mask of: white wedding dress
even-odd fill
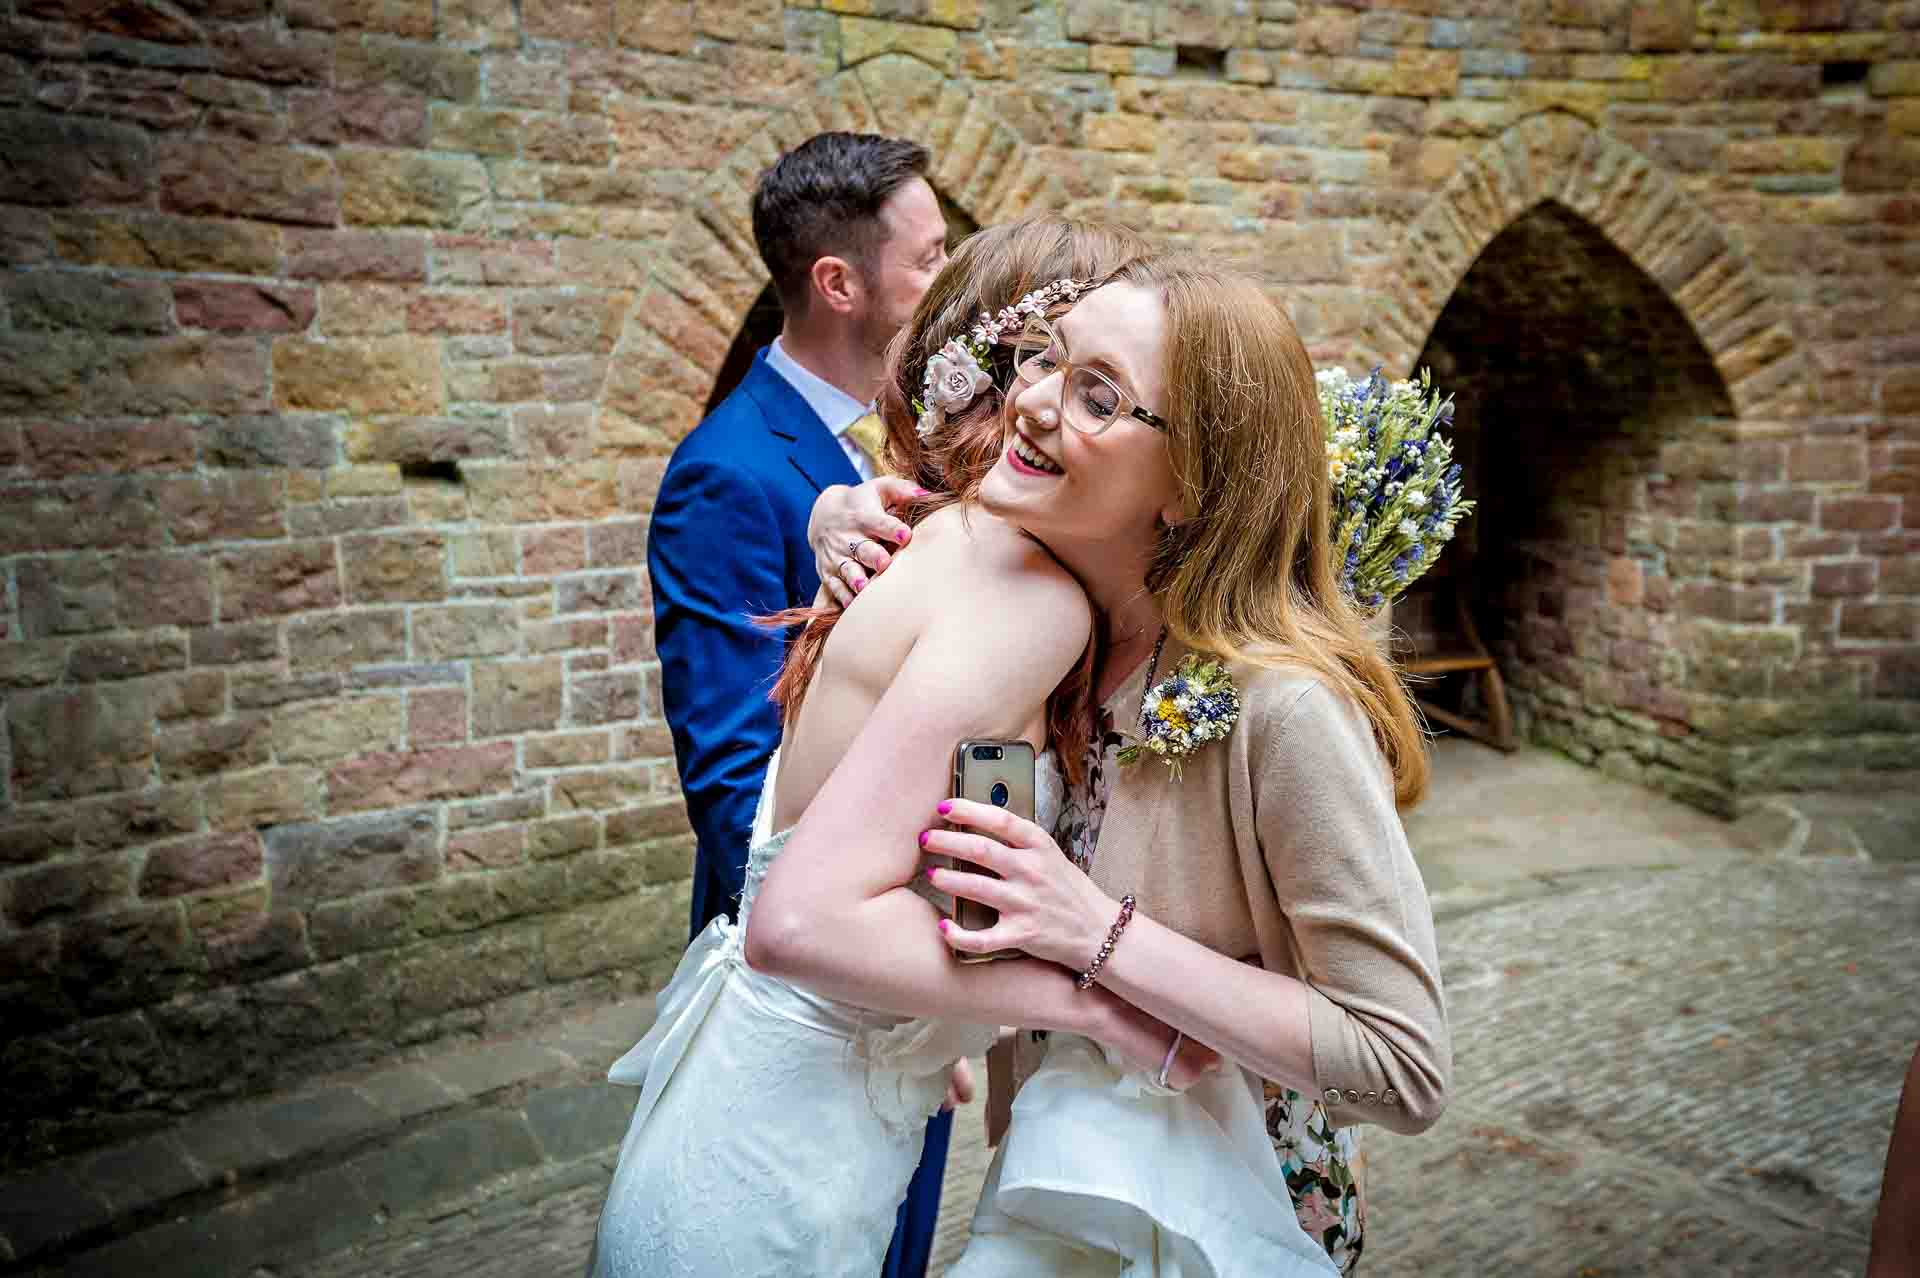
[[[737,924],[717,918],[695,939],[657,1000],[654,1026],[609,1072],[609,1080],[641,1089],[599,1223],[590,1278],[873,1278],[881,1269],[898,1208],[922,1153],[926,1120],[942,1105],[953,1060],[983,1053],[994,1035],[992,1027],[884,1015],[818,996],[747,966],[743,950],[746,925],[766,873],[792,833],[770,829],[779,754],[775,752],[759,801]],[[1064,790],[1053,755],[1043,753],[1036,777],[1036,814],[1052,824]]]
[[[590,1278],[871,1278],[880,1271],[898,1207],[921,1154],[926,1120],[943,1102],[952,1060],[984,1052],[993,1029],[956,1022],[892,1017],[823,998],[748,967],[741,949],[754,898],[791,831],[770,831],[777,752],[762,790],[737,925],[718,918],[696,938],[658,999],[655,1025],[609,1072],[609,1080],[641,1089],[599,1223]],[[1259,1082],[1240,1069],[1223,1069],[1182,1094],[1157,1086],[1149,1074],[1117,1064],[1101,1046],[1074,1035],[1054,1034],[1041,1065],[1016,1098],[1010,1127],[989,1170],[968,1246],[949,1278],[1093,1277],[1270,1278],[1337,1274],[1328,1256],[1301,1230],[1263,1122]],[[1052,829],[1065,796],[1060,772],[1051,753],[1038,756],[1035,818]]]
[[[1059,1278],[1267,1278],[1337,1277],[1332,1259],[1303,1231],[1263,1119],[1261,1081],[1242,1069],[1225,1067],[1181,1093],[1157,1085],[1150,1074],[1120,1064],[1105,1048],[1077,1035],[1050,1035],[1045,1058],[1014,1101],[1009,1127],[989,1168],[966,1250],[947,1278],[1005,1278],[1041,1274]]]

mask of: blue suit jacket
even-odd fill
[[[812,603],[820,583],[805,532],[814,499],[828,485],[858,483],[858,474],[832,434],[797,391],[767,363],[762,348],[741,384],[683,440],[673,454],[656,499],[648,546],[664,704],[697,845],[690,925],[695,936],[718,914],[736,915],[756,802],[782,726],[768,692],[784,656],[785,637],[751,624],[748,617]]]

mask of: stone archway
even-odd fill
[[[1505,673],[1524,733],[1578,757],[1725,814],[1735,806],[1737,742],[1703,727],[1754,672],[1722,658],[1725,636],[1746,623],[1773,621],[1747,605],[1764,601],[1741,584],[1769,580],[1772,539],[1742,536],[1735,523],[1743,441],[1781,432],[1810,410],[1805,360],[1781,310],[1740,251],[1678,185],[1634,150],[1573,117],[1546,114],[1516,125],[1472,157],[1407,228],[1369,342],[1378,361],[1401,371],[1427,364],[1463,399],[1462,456],[1482,519],[1436,566],[1427,620],[1438,626],[1464,597]]]
[[[624,322],[601,394],[595,428],[595,450],[602,455],[664,454],[696,424],[735,336],[767,280],[750,232],[750,192],[756,175],[784,150],[819,131],[837,128],[883,132],[923,143],[934,155],[931,183],[979,226],[1031,212],[1061,209],[1069,196],[1040,166],[1022,140],[962,83],[907,55],[893,54],[871,59],[821,82],[805,100],[770,121],[767,128],[727,157],[667,235]]]
[[[1503,674],[1519,734],[1626,777],[1665,779],[1672,762],[1659,760],[1664,737],[1688,719],[1690,679],[1678,655],[1690,623],[1682,604],[1735,566],[1732,529],[1699,515],[1702,441],[1714,447],[1738,434],[1730,395],[1698,335],[1659,286],[1591,224],[1555,201],[1536,204],[1489,243],[1448,300],[1417,359],[1456,400],[1455,457],[1478,508],[1395,619],[1421,650],[1448,645],[1419,640],[1422,621],[1444,633],[1463,604]],[[1443,679],[1422,690],[1432,708],[1479,718],[1475,683]]]
[[[1808,368],[1786,317],[1739,247],[1728,240],[1711,216],[1669,176],[1633,148],[1576,117],[1556,112],[1534,116],[1514,125],[1470,157],[1408,226],[1382,280],[1383,304],[1365,336],[1366,354],[1393,369],[1408,370],[1461,280],[1494,237],[1542,202],[1560,203],[1593,225],[1658,285],[1693,327],[1743,418],[1801,417],[1807,409]]]

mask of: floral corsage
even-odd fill
[[[1143,697],[1141,715],[1144,738],[1123,748],[1116,756],[1122,765],[1130,765],[1149,753],[1166,761],[1172,779],[1180,780],[1183,760],[1206,743],[1224,738],[1237,721],[1240,711],[1240,694],[1220,661],[1190,653],[1183,658],[1169,678],[1149,688]]]
[[[977,396],[993,386],[992,376],[984,368],[994,344],[1024,328],[1028,316],[1042,316],[1051,306],[1074,301],[1086,285],[1072,279],[1061,279],[1028,294],[1018,302],[992,315],[983,313],[965,336],[952,338],[928,359],[923,377],[921,397],[914,401],[917,434],[926,440],[948,417],[972,403]]]

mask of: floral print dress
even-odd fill
[[[1333,1129],[1321,1102],[1270,1081],[1264,1084],[1266,1125],[1293,1198],[1297,1219],[1308,1236],[1320,1242],[1342,1274],[1351,1274],[1358,1265],[1363,1245],[1365,1216],[1361,1177],[1364,1168],[1357,1127]],[[1069,785],[1067,798],[1053,832],[1056,843],[1084,871],[1090,869],[1104,819],[1122,738],[1114,732],[1112,712],[1102,711],[1098,730],[1086,746],[1082,782]]]

